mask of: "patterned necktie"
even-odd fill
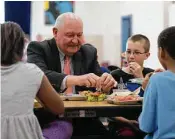
[[[68,75],[72,74],[71,73],[70,62],[70,57],[66,56],[64,58],[64,73]],[[73,91],[72,87],[68,87],[66,91],[64,92],[67,94],[72,94]]]

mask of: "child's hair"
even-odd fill
[[[162,47],[161,48],[166,50],[170,56],[171,58],[175,60],[175,26],[171,26],[173,27],[169,27],[163,30],[158,37],[158,47]]]
[[[20,58],[22,58],[23,54],[24,45],[25,39],[24,33],[22,29],[17,23],[11,22],[6,22],[2,24],[1,25],[1,57],[1,64],[5,64],[10,65],[15,63],[19,61]]]
[[[149,52],[150,48],[150,42],[148,38],[144,35],[140,34],[136,34],[132,36],[127,40],[130,40],[134,42],[135,42],[139,41],[144,43],[144,46],[145,52]]]

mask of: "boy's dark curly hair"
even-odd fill
[[[158,47],[162,47],[161,48],[166,50],[170,56],[171,58],[175,60],[175,26],[170,26],[172,27],[169,27],[163,30],[158,37]]]

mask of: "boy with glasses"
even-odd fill
[[[132,36],[127,40],[127,49],[125,53],[127,63],[127,67],[125,67],[122,69],[118,69],[111,72],[111,74],[115,80],[119,83],[121,82],[121,78],[123,83],[127,83],[130,79],[137,78],[145,78],[146,74],[154,72],[154,70],[149,68],[144,67],[144,62],[150,55],[149,51],[150,49],[150,43],[149,39],[145,36],[141,34],[137,34]],[[117,117],[113,118],[109,118],[109,130],[117,131],[118,133],[118,137],[121,138],[131,138],[138,139],[143,138],[143,137],[145,134],[139,130],[138,125],[138,123],[134,120],[131,121],[122,117]],[[139,95],[142,96],[144,92],[143,89],[141,89]],[[132,119],[132,115],[127,115],[129,116],[127,117]]]
[[[150,55],[149,51],[150,49],[150,43],[149,39],[145,36],[141,34],[137,34],[132,36],[128,39],[126,46],[127,44],[127,49],[125,53],[126,58],[128,66],[122,69],[118,69],[111,72],[111,74],[117,82],[121,82],[120,81],[122,77],[123,83],[124,83],[128,82],[130,79],[137,78],[144,78],[146,74],[155,71],[152,69],[144,67],[144,62]]]

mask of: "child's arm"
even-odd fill
[[[154,72],[151,72],[147,74],[146,75],[143,81],[142,85],[142,89],[145,90],[145,88],[146,88],[148,83],[150,79],[150,78]]]
[[[156,121],[157,119],[156,120],[157,114],[157,92],[155,82],[156,81],[151,78],[149,83],[145,91],[144,96],[142,112],[139,118],[139,126],[141,130],[147,133],[151,133],[154,132],[157,127]]]
[[[51,85],[49,81],[45,75],[44,74],[40,88],[37,95],[38,99],[41,101],[44,106],[50,109],[53,113],[58,114],[64,113],[64,106],[63,102],[60,97],[59,95]]]

